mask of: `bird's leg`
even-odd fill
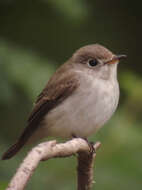
[[[92,154],[96,153],[96,151],[94,147],[94,142],[89,142],[87,138],[83,138],[87,143],[90,149],[90,154]]]
[[[92,154],[96,153],[96,151],[94,147],[94,142],[89,142],[87,138],[83,137],[85,138],[81,137],[78,137],[74,134],[72,134],[72,138],[81,138],[86,141],[88,145],[90,150],[89,149],[90,154]]]

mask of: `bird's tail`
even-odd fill
[[[23,143],[20,141],[18,141],[13,145],[3,154],[2,159],[3,160],[9,159],[15,155],[24,145],[25,144],[23,141]]]
[[[36,130],[39,125],[38,125],[40,121],[40,120],[36,123],[36,121],[37,120],[32,120],[31,123],[29,123],[19,138],[17,142],[13,145],[3,154],[2,159],[3,160],[9,159],[15,155],[28,141],[29,143],[29,139],[33,136],[33,134]],[[35,122],[36,124],[35,126]]]

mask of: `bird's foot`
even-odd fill
[[[89,149],[90,154],[95,154],[96,152],[95,148],[94,147],[94,142],[89,142],[87,138],[83,138],[87,143],[89,147],[90,151]]]
[[[95,154],[96,152],[95,148],[94,147],[94,142],[89,142],[87,138],[82,138],[82,139],[86,141],[89,147],[89,150],[90,154]],[[79,137],[75,136],[77,135],[72,134],[72,138],[81,138]]]

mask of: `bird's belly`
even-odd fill
[[[106,90],[96,92],[97,89],[90,88],[90,90],[82,91],[80,89],[80,94],[75,94],[71,96],[65,100],[61,104],[51,111],[45,116],[44,124],[44,128],[46,128],[47,135],[52,136],[66,137],[70,137],[74,135],[81,137],[86,137],[90,135],[95,133],[106,121],[110,119],[116,108],[118,103],[119,91],[118,87],[117,89],[112,85],[111,85],[104,89]],[[118,91],[116,95],[116,90]]]

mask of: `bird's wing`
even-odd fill
[[[32,112],[31,113],[28,120],[28,124],[26,128],[24,130],[22,134],[16,143],[11,147],[8,150],[3,156],[3,159],[7,159],[10,158],[17,153],[20,149],[27,141],[32,135],[40,125],[39,125],[42,120],[47,113],[56,106],[57,106],[70,95],[73,93],[79,84],[75,74],[73,72],[65,73],[68,75],[64,75],[62,69],[59,69],[56,73],[50,80],[46,86],[38,97]]]
[[[46,88],[44,89],[38,97],[36,101],[35,105],[28,119],[28,126],[30,126],[34,124],[34,126],[37,126],[43,118],[45,114],[46,114],[52,109],[59,104],[70,95],[72,94],[77,87],[78,85],[78,81],[71,75],[67,77],[63,77],[62,80],[55,81],[57,82],[53,84],[51,83],[47,84]]]

